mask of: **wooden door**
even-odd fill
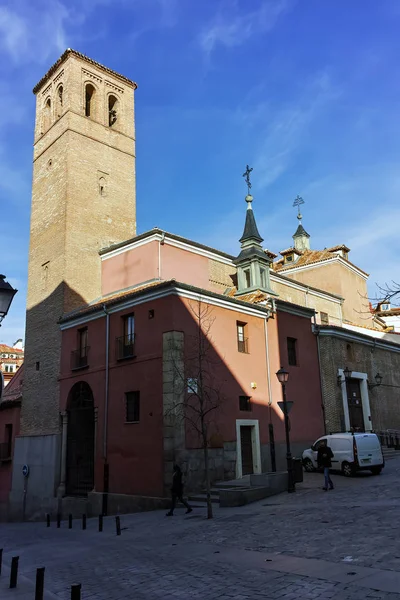
[[[350,423],[350,427],[352,431],[358,431],[365,432],[365,427],[362,400],[361,396],[360,383],[359,379],[350,379],[347,383],[347,392],[349,413]]]
[[[242,467],[242,475],[253,474],[254,471],[253,466],[253,461],[252,438],[252,426],[243,426],[240,428],[241,436],[241,445]]]

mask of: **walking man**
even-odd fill
[[[322,490],[326,491],[334,489],[333,483],[330,477],[330,469],[332,465],[331,459],[334,457],[333,453],[331,449],[327,444],[327,440],[322,440],[322,443],[318,449],[318,455],[317,457],[318,467],[323,468],[324,471],[325,485]]]
[[[173,468],[173,475],[171,491],[172,503],[170,511],[165,516],[173,516],[173,512],[175,508],[177,498],[187,509],[185,514],[191,513],[193,509],[190,506],[183,498],[183,489],[182,472],[179,466],[176,463]]]

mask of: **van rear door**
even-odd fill
[[[357,447],[358,461],[360,467],[376,466],[384,464],[381,446],[378,437],[374,434],[358,434],[354,436]]]

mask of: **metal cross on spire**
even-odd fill
[[[300,206],[306,202],[298,195],[297,196],[295,200],[294,199],[293,206],[298,208],[298,213],[297,217],[300,222],[302,218],[302,216],[300,210]]]
[[[248,189],[248,195],[250,195],[250,192],[252,185],[250,181],[250,174],[253,170],[253,168],[250,168],[249,165],[246,165],[246,170],[243,176],[245,179],[246,184]]]

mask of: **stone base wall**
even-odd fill
[[[57,511],[56,489],[59,483],[60,469],[60,437],[57,433],[53,435],[25,436],[15,438],[13,465],[12,490],[9,495],[8,520],[41,519],[48,512]],[[29,466],[29,476],[24,478],[22,471],[24,465]]]
[[[371,413],[371,424],[373,430],[396,429],[400,430],[399,392],[400,388],[400,351],[395,348],[392,350],[375,347],[372,342],[364,343],[322,335],[320,339],[321,371],[321,376],[326,429],[328,433],[345,431],[345,423],[342,394],[341,388],[337,384],[338,368],[343,369],[347,366],[352,371],[367,374],[370,383],[374,383],[375,374],[380,373],[383,377],[382,385],[368,390],[368,394]]]

